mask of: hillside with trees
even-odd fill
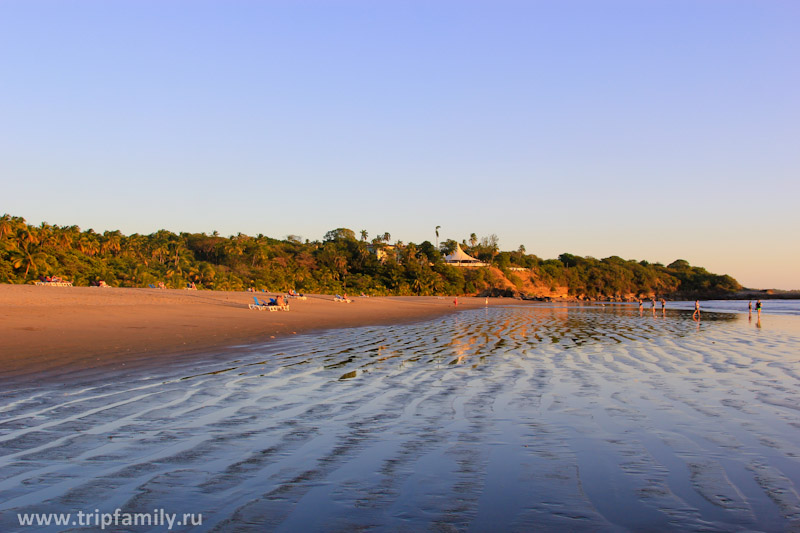
[[[23,218],[4,214],[0,220],[0,283],[30,284],[49,276],[58,276],[83,287],[103,281],[111,287],[147,287],[162,282],[169,288],[181,288],[192,282],[201,290],[244,290],[248,288],[278,292],[292,288],[300,292],[384,295],[460,295],[497,294],[537,298],[624,299],[654,296],[673,298],[706,298],[731,296],[742,287],[730,276],[713,274],[680,259],[668,265],[610,257],[598,259],[564,253],[556,259],[541,259],[521,247],[515,251],[499,251],[499,239],[494,235],[480,239],[474,234],[460,243],[465,252],[491,265],[478,268],[459,268],[444,263],[444,256],[456,248],[456,240],[445,240],[438,249],[431,242],[390,244],[391,234],[386,232],[370,240],[368,231],[339,228],[327,232],[322,241],[308,241],[290,235],[284,239],[240,234],[224,237],[214,233],[173,233],[164,229],[149,235],[124,235],[119,231],[94,232],[73,226],[29,225]]]

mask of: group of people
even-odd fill
[[[39,276],[39,281],[45,283],[62,283],[64,282],[63,278],[62,278],[58,276],[47,276],[41,275],[43,276]]]
[[[695,309],[693,315],[693,319],[699,320],[700,316],[700,301],[696,299],[695,304]],[[756,303],[757,318],[760,324],[762,305],[760,298]],[[753,305],[752,301],[748,301],[748,310],[749,318],[752,319],[752,313]]]
[[[662,314],[665,314],[666,308],[666,301],[662,298],[660,301]],[[655,315],[656,310],[657,302],[655,297],[651,299],[652,304],[652,310]],[[643,302],[640,298],[638,301],[640,314],[640,316],[643,312],[644,307]]]
[[[35,282],[36,285],[59,286],[72,286],[72,282],[66,281],[62,278],[58,276],[43,276],[39,276],[38,281]]]
[[[699,320],[701,312],[700,309],[700,301],[696,299],[693,317],[694,320]],[[759,322],[761,317],[762,303],[760,299],[756,302],[755,306],[757,314]],[[640,315],[643,313],[644,306],[643,301],[639,298],[638,303]],[[666,306],[666,302],[663,298],[660,300],[662,313],[665,313]],[[751,300],[748,304],[748,313],[752,319],[752,314],[753,304]],[[656,298],[652,298],[652,310],[655,315],[657,302]]]

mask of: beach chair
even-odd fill
[[[349,299],[337,294],[334,298],[334,302],[339,303],[350,303],[353,301]]]
[[[271,312],[279,310],[278,309],[278,308],[276,300],[272,298],[271,297],[269,302],[267,302],[262,299],[260,300],[260,304],[264,310],[267,310]]]
[[[259,301],[256,297],[253,297],[254,301],[254,303],[250,303],[249,305],[249,309],[262,311],[267,309],[268,308],[267,304],[261,303]]]
[[[267,304],[269,308],[270,311],[275,311],[280,310],[285,311],[289,311],[289,304],[279,305],[276,298],[270,298],[269,304]]]
[[[291,298],[299,300],[307,300],[307,297],[300,293],[295,292],[297,291],[291,290],[293,291],[288,292],[286,296],[287,300]]]

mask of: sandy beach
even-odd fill
[[[768,315],[760,323],[741,313],[705,313],[701,322],[691,320],[692,309],[640,314],[634,307],[551,304],[483,308],[448,314],[445,302],[429,301],[445,314],[422,321],[354,327],[285,336],[244,349],[225,348],[130,370],[98,368],[73,372],[67,380],[33,380],[4,390],[0,417],[0,531],[63,531],[63,526],[20,527],[21,516],[69,516],[70,531],[98,531],[96,525],[76,522],[76,513],[100,513],[110,521],[114,512],[202,514],[202,524],[178,531],[795,531],[800,525],[799,374],[800,317]],[[237,294],[216,294],[220,315],[236,312]],[[290,314],[253,312],[257,320],[288,320]],[[194,295],[155,294],[154,299],[191,299]],[[357,306],[377,310],[386,305],[376,300]],[[414,316],[412,303],[394,305]],[[335,303],[316,301],[321,314]],[[212,304],[203,323],[214,324]],[[166,530],[131,526],[130,531]],[[112,290],[96,297],[116,298]]]
[[[38,379],[76,370],[101,367],[118,368],[154,363],[163,364],[189,354],[227,347],[261,343],[273,338],[325,329],[415,321],[456,311],[452,298],[422,297],[354,297],[351,304],[335,303],[331,295],[308,295],[306,300],[291,299],[289,312],[261,312],[248,309],[254,293],[241,292],[166,290],[124,288],[60,287],[0,284],[0,378],[20,378],[35,374]],[[460,297],[458,309],[484,307],[484,299]],[[489,299],[490,306],[510,302],[503,299]],[[265,293],[256,293],[259,298],[267,298]]]

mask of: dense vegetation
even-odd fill
[[[500,252],[496,235],[478,240],[475,234],[461,244],[466,252],[492,265],[492,267],[461,269],[443,263],[444,254],[455,249],[456,241],[444,241],[439,249],[429,242],[388,245],[391,236],[387,232],[369,241],[367,232],[362,230],[359,237],[351,229],[339,228],[328,232],[322,241],[307,241],[291,236],[281,240],[263,236],[174,233],[164,230],[148,235],[124,235],[117,231],[98,233],[73,226],[29,225],[23,218],[4,215],[0,220],[0,283],[31,283],[46,276],[58,276],[84,286],[103,280],[110,286],[145,287],[161,282],[178,289],[193,281],[201,289],[243,290],[249,287],[277,292],[293,288],[301,292],[391,294],[474,294],[487,289],[511,284],[523,293],[539,296],[566,286],[571,296],[593,298],[624,297],[632,295],[695,296],[719,296],[742,288],[732,277],[715,275],[681,260],[666,266],[611,257],[600,260],[563,253],[558,259],[543,260],[525,252],[524,246],[513,252]]]

